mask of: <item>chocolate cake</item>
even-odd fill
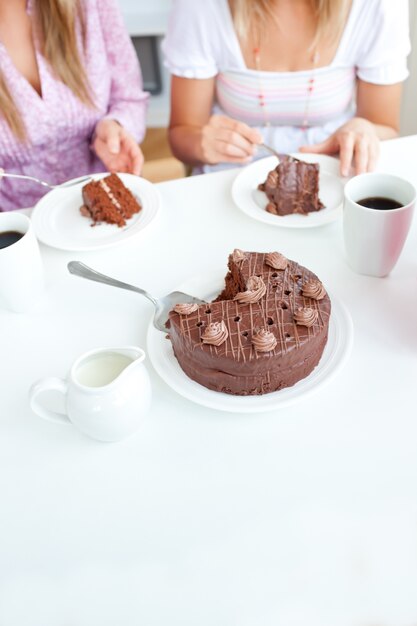
[[[288,387],[309,375],[319,362],[327,340],[331,305],[329,297],[315,274],[277,252],[268,253],[246,252],[235,250],[229,257],[228,265],[229,269],[223,290],[214,302],[202,305],[178,303],[170,313],[167,325],[175,356],[184,372],[192,379],[204,386],[216,391],[237,395],[261,395]]]
[[[319,164],[305,162],[290,156],[280,161],[276,168],[269,172],[266,181],[257,187],[266,194],[269,201],[265,210],[273,214],[282,216],[297,213],[306,215],[310,212],[318,211],[324,206],[319,199]]]
[[[125,186],[120,178],[115,174],[111,174],[105,177],[87,184],[82,189],[83,205],[80,210],[83,215],[89,217],[93,220],[93,225],[103,222],[115,224],[119,227],[125,226],[127,219],[131,218],[133,214],[138,213],[142,208],[129,189]]]

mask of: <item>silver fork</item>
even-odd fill
[[[279,162],[280,161],[287,157],[289,157],[291,156],[285,153],[280,153],[276,151],[276,150],[269,146],[264,143],[261,143],[260,146],[278,158]]]
[[[35,177],[26,175],[18,174],[13,174],[5,172],[4,170],[0,168],[0,179],[3,177],[31,180],[51,189],[71,187],[72,186],[84,183],[92,180],[92,176],[86,176],[78,178],[78,179],[54,185],[42,180]]]
[[[138,287],[120,281],[98,272],[78,261],[72,261],[68,263],[68,269],[71,274],[97,282],[139,293],[152,302],[155,308],[153,321],[154,327],[163,332],[167,332],[166,324],[170,312],[176,304],[182,303],[205,304],[205,301],[180,291],[174,291],[165,296],[158,299],[154,297],[146,291]]]

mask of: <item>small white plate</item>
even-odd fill
[[[211,408],[228,412],[247,413],[264,412],[285,407],[305,398],[320,389],[332,379],[345,363],[351,351],[353,340],[353,324],[350,314],[341,301],[331,296],[332,309],[330,318],[328,340],[320,362],[309,376],[289,388],[259,396],[236,396],[210,390],[189,378],[180,367],[166,334],[158,330],[150,323],[147,335],[147,352],[153,366],[161,378],[178,394],[198,404]],[[210,300],[222,290],[218,280],[206,284],[197,280],[188,282],[179,288],[183,291]]]
[[[342,211],[344,181],[339,174],[339,160],[326,155],[294,153],[293,156],[307,162],[320,164],[319,185],[319,197],[325,208],[307,215],[295,214],[279,216],[268,213],[265,208],[268,201],[266,194],[258,189],[258,185],[264,182],[269,172],[276,167],[278,160],[273,156],[255,161],[239,172],[232,185],[232,197],[237,207],[250,217],[259,221],[275,226],[289,228],[305,228],[321,226],[338,218]]]
[[[36,205],[31,216],[37,238],[46,245],[63,250],[78,251],[91,251],[116,245],[144,230],[156,217],[160,204],[159,193],[153,184],[142,178],[130,174],[120,173],[119,177],[135,196],[142,206],[142,210],[127,221],[126,226],[120,228],[116,225],[103,223],[93,226],[90,218],[81,215],[80,208],[83,204],[82,197],[82,183],[73,187],[50,190]],[[91,175],[96,180],[108,175],[108,172]]]

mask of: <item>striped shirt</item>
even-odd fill
[[[322,126],[331,119],[336,118],[345,112],[349,117],[353,110],[353,97],[356,80],[355,69],[350,67],[330,67],[313,70],[292,72],[270,72],[226,70],[218,74],[216,84],[216,97],[219,108],[231,117],[241,120],[252,126],[260,126],[264,124],[302,126],[306,123],[310,126]]]

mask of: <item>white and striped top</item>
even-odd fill
[[[246,67],[235,30],[227,0],[205,0],[201,3],[194,0],[174,0],[167,34],[163,44],[165,63],[172,74],[187,78],[205,79],[216,76],[216,96],[212,111],[243,121],[260,130],[266,143],[276,146],[280,152],[296,152],[301,145],[322,141],[355,114],[355,91],[357,79],[376,84],[393,84],[405,80],[408,75],[406,58],[410,50],[408,26],[408,0],[353,0],[348,19],[334,58],[330,65],[312,70],[289,72],[272,72],[252,70]],[[205,172],[227,166],[223,163],[219,166],[205,166]],[[313,78],[314,88],[308,91]],[[260,94],[265,105],[260,106]]]
[[[314,70],[291,72],[270,72],[227,70],[218,74],[216,85],[216,98],[219,107],[230,116],[243,121],[252,126],[262,125],[265,121],[275,126],[285,125],[303,126],[306,116],[309,126],[322,126],[328,121],[344,112],[351,111],[356,75],[354,68],[348,67],[326,67]],[[262,95],[264,105],[260,106],[259,96]],[[309,89],[314,78],[314,88],[310,93]]]

